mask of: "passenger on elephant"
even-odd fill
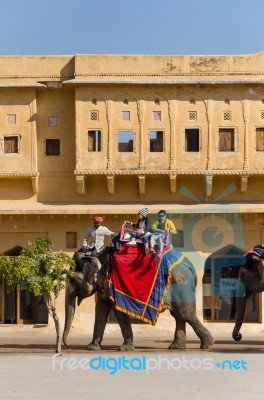
[[[131,240],[127,244],[127,246],[136,246],[136,238],[141,239],[144,245],[145,249],[145,254],[149,254],[149,240],[151,233],[150,234],[151,225],[149,220],[147,216],[148,210],[147,208],[142,208],[138,213],[138,221],[137,223],[129,222],[129,223],[132,227],[136,229],[135,232],[130,232]]]
[[[97,216],[93,218],[94,225],[88,228],[88,229],[84,238],[87,242],[87,249],[83,249],[83,251],[89,251],[91,256],[98,257],[102,254],[105,248],[105,246],[104,242],[105,236],[109,236],[113,239],[117,234],[111,231],[106,227],[101,225],[103,221],[103,217]]]
[[[158,214],[158,218],[154,224],[153,224],[151,229],[152,233],[150,239],[150,252],[155,253],[154,247],[157,242],[159,247],[159,252],[158,257],[161,257],[163,252],[164,247],[164,243],[166,240],[166,235],[168,231],[176,235],[177,231],[173,222],[167,218],[167,215],[165,210],[160,210]]]

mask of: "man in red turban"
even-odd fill
[[[106,227],[101,225],[104,219],[100,216],[94,216],[93,219],[94,225],[90,227],[87,231],[84,239],[86,239],[87,243],[87,250],[91,251],[91,255],[95,257],[99,257],[101,255],[105,248],[104,241],[105,236],[110,236],[112,239],[117,234],[111,231]]]
[[[100,225],[103,221],[103,218],[99,216],[97,216],[93,217],[94,224],[95,223],[99,223]]]

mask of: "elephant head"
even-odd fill
[[[264,291],[264,262],[263,255],[264,257],[263,246],[262,249],[262,253],[258,254],[256,250],[261,246],[259,245],[252,250],[246,253],[246,263],[240,267],[237,290],[236,293],[236,319],[235,326],[232,333],[232,336],[235,341],[240,341],[242,338],[240,331],[243,322],[246,306],[246,301],[250,296],[260,292]]]
[[[66,288],[65,293],[65,323],[63,335],[63,342],[68,348],[67,339],[72,323],[74,317],[75,311],[76,297],[78,306],[83,299],[91,296],[97,291],[100,279],[100,273],[102,265],[99,259],[95,257],[82,257],[77,252],[74,256],[76,263],[76,270],[74,275]]]

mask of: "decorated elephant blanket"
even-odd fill
[[[115,252],[111,258],[111,277],[109,281],[109,294],[117,309],[129,315],[152,325],[155,325],[162,310],[162,306],[164,301],[169,283],[172,270],[180,265],[184,259],[182,253],[168,247],[165,250],[161,259],[156,258],[154,255],[150,254],[145,255],[143,244],[138,243],[136,247],[129,247],[122,245],[119,252]]]

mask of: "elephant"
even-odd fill
[[[124,342],[118,349],[121,351],[130,351],[135,349],[133,341],[133,334],[130,317],[125,313],[115,309],[114,304],[109,298],[108,284],[109,272],[109,257],[107,257],[108,249],[96,260],[93,258],[89,257],[84,260],[84,272],[77,271],[75,275],[71,280],[65,291],[65,323],[63,335],[63,342],[68,348],[68,336],[73,319],[75,310],[75,300],[78,299],[78,306],[83,299],[97,293],[97,298],[95,310],[95,321],[92,341],[85,349],[94,352],[102,349],[102,342],[105,329],[109,314],[112,308],[120,326]],[[169,310],[176,323],[174,338],[172,342],[169,346],[169,350],[186,349],[186,322],[190,325],[200,340],[200,349],[207,349],[213,345],[214,339],[208,329],[201,323],[196,314],[195,287],[196,289],[197,278],[195,269],[189,260],[186,257],[183,262],[172,271],[171,282],[168,288],[165,304],[165,308]],[[93,264],[93,273],[87,274]],[[89,282],[86,280],[89,274]],[[111,264],[111,254],[110,256],[110,266]]]
[[[240,332],[241,326],[242,326],[245,313],[247,299],[251,296],[254,296],[258,293],[264,291],[264,243],[255,246],[253,250],[250,251],[245,254],[245,263],[240,266],[238,278],[238,284],[236,294],[236,308],[235,325],[232,334],[232,336],[235,341],[239,341],[242,339],[242,335]]]

